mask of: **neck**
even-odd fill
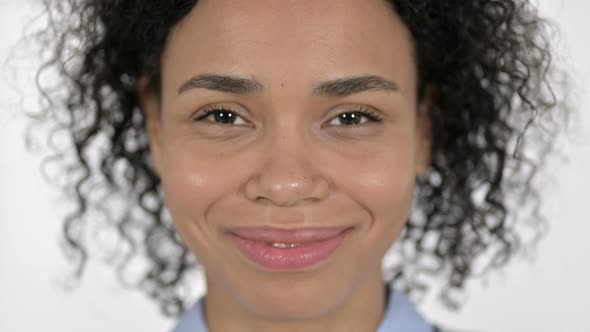
[[[345,332],[374,332],[382,321],[386,305],[386,289],[380,270],[372,274],[357,287],[337,306],[332,310],[312,319],[302,320],[293,319],[285,320],[270,320],[266,317],[257,316],[236,302],[221,289],[207,278],[207,294],[205,300],[205,315],[209,332],[293,332],[297,331],[316,332],[334,331]]]

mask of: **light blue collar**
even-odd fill
[[[383,319],[376,332],[432,332],[433,328],[419,313],[403,292],[394,289],[387,285],[389,294],[386,311]],[[204,303],[204,295],[199,300],[181,315],[176,326],[171,332],[207,332],[207,328],[205,322],[203,313]]]

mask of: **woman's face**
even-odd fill
[[[411,36],[387,1],[328,0],[324,1],[256,1],[202,0],[171,32],[163,58],[161,99],[142,89],[142,101],[147,114],[151,148],[155,165],[161,179],[167,207],[183,240],[205,268],[208,285],[253,312],[270,316],[313,316],[336,306],[363,283],[381,273],[381,259],[402,229],[410,211],[416,174],[424,171],[429,161],[429,126],[427,118],[417,114],[416,75]],[[308,269],[283,271],[268,269],[253,262],[244,256],[226,231],[241,226],[270,226],[284,229],[333,226],[353,227],[336,251],[326,260]],[[208,80],[203,74],[237,77],[242,80]],[[220,107],[231,112],[218,112],[202,118],[203,110]],[[350,114],[365,109],[382,119],[378,122],[368,116]],[[345,81],[364,76],[374,76],[369,80]]]

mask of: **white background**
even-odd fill
[[[14,70],[7,69],[4,62],[27,20],[39,12],[24,1],[0,0],[0,331],[114,331],[168,331],[175,322],[161,318],[156,307],[142,293],[122,290],[110,271],[98,263],[89,265],[80,288],[70,293],[61,291],[53,281],[62,275],[65,264],[57,245],[61,213],[56,206],[56,192],[42,180],[39,170],[39,157],[26,151],[23,141],[24,120],[21,115],[21,107],[34,108],[36,99],[34,85],[29,81],[19,85],[21,90],[16,92]],[[451,314],[431,300],[419,307],[429,319],[451,327],[484,332],[531,331],[590,331],[590,258],[590,220],[588,216],[590,181],[590,113],[586,110],[590,101],[588,86],[590,75],[590,42],[588,38],[590,3],[583,0],[540,0],[541,13],[556,20],[562,29],[560,61],[571,68],[575,79],[574,104],[580,111],[578,126],[566,144],[560,144],[559,149],[570,153],[570,163],[556,170],[557,184],[545,192],[545,208],[551,223],[550,233],[538,248],[537,260],[532,264],[522,260],[516,261],[501,273],[493,273],[486,288],[479,282],[472,283],[464,310]],[[19,75],[30,75],[34,68],[24,66]]]

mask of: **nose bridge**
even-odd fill
[[[284,117],[282,122],[274,126],[265,133],[265,139],[260,151],[260,164],[256,167],[257,171],[249,180],[246,186],[246,195],[251,199],[257,201],[263,201],[277,205],[298,205],[310,200],[315,201],[322,198],[329,193],[329,183],[319,172],[313,161],[313,147],[305,130],[299,126],[293,117],[289,122]]]

